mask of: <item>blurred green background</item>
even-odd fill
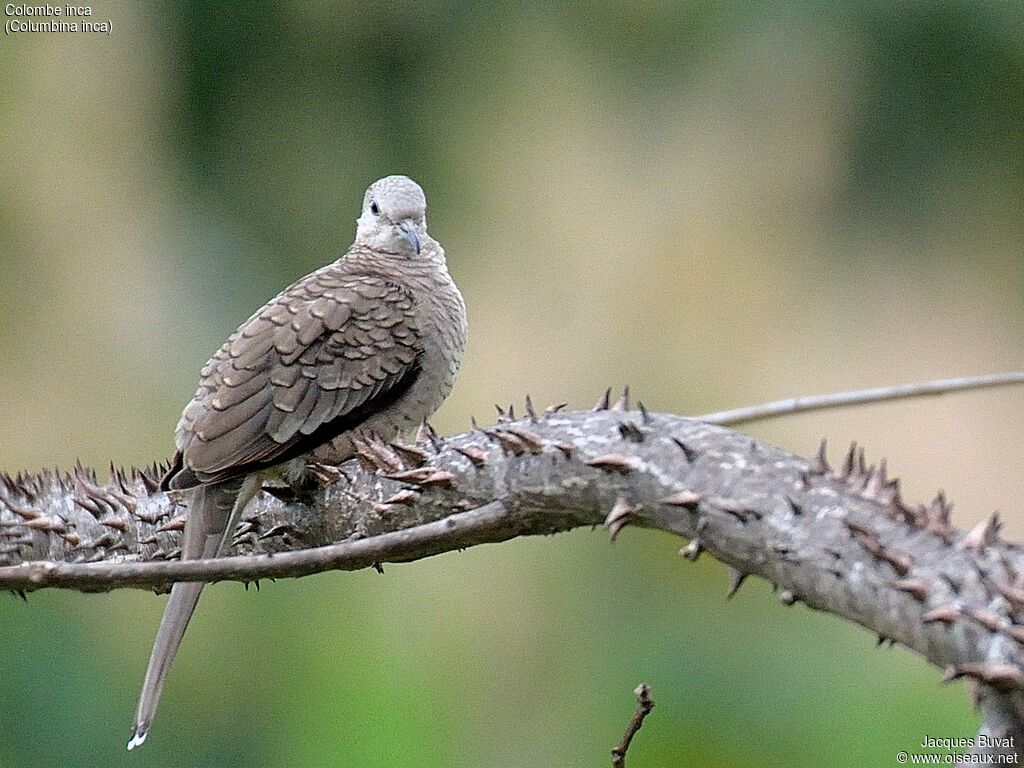
[[[435,423],[449,433],[530,391],[536,402],[589,406],[607,385],[627,383],[651,409],[693,413],[811,393],[1021,367],[1024,354],[1024,15],[1019,2],[843,3],[585,2],[550,4],[420,2],[94,3],[94,15],[114,21],[113,35],[21,34],[0,41],[0,469],[149,462],[170,455],[172,429],[205,360],[242,319],[293,279],[333,259],[350,244],[364,186],[388,172],[412,175],[428,191],[431,231],[444,245],[470,311],[470,340],[460,381]],[[123,749],[163,599],[131,590],[98,597],[56,592],[0,601],[0,766],[605,766],[633,708],[637,682],[651,683],[657,707],[631,749],[629,766],[881,766],[928,736],[971,736],[977,724],[961,685],[941,687],[940,673],[903,649],[876,651],[872,635],[833,618],[778,606],[763,581],[725,602],[725,567],[684,562],[672,537],[628,529],[614,547],[600,530],[486,547],[372,573],[332,574],[266,585],[258,594],[227,583],[208,590],[178,658],[148,745],[129,756]],[[963,527],[1000,508],[1013,535],[1024,537],[1021,392],[1002,391],[809,416],[749,427],[749,431],[806,456],[824,435],[837,447],[856,437],[902,475],[912,501],[946,489]]]

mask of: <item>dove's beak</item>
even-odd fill
[[[418,255],[421,250],[421,243],[419,233],[417,232],[416,225],[412,220],[407,219],[398,223],[397,226],[403,238],[410,244]]]

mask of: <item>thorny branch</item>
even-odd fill
[[[611,750],[613,768],[625,768],[625,759],[632,740],[635,735],[641,728],[646,717],[654,709],[654,702],[650,695],[650,690],[648,684],[642,683],[633,691],[638,701],[637,707],[627,727],[623,737],[619,744]]]
[[[626,396],[613,405],[606,395],[593,412],[537,414],[529,403],[525,419],[501,410],[497,425],[442,439],[428,431],[414,446],[364,441],[358,462],[319,470],[327,483],[308,499],[283,501],[265,492],[239,525],[227,559],[178,563],[177,548],[185,509],[154,486],[159,469],[114,471],[105,485],[80,465],[72,474],[0,476],[0,589],[27,591],[52,586],[99,592],[117,587],[165,588],[173,580],[255,580],[413,560],[472,545],[603,524],[616,536],[627,525],[663,530],[690,539],[680,554],[694,560],[705,550],[729,566],[732,594],[750,573],[770,581],[784,606],[798,602],[854,621],[889,641],[902,643],[946,671],[947,679],[968,678],[978,683],[986,736],[1013,737],[1013,752],[1024,742],[1024,550],[1001,539],[995,514],[966,534],[950,525],[950,505],[940,493],[929,505],[910,504],[901,497],[899,482],[888,477],[885,462],[869,467],[863,450],[853,445],[836,468],[829,465],[824,445],[812,462],[725,428],[673,415],[631,411]]]

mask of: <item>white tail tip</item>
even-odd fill
[[[127,744],[127,750],[130,751],[137,747],[141,746],[145,742],[148,732],[145,730],[141,730],[137,728],[133,733],[131,738]]]

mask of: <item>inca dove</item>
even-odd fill
[[[307,457],[335,464],[354,455],[352,437],[361,431],[377,433],[388,439],[420,422],[438,408],[450,392],[462,358],[466,329],[464,300],[449,275],[442,247],[426,233],[424,191],[405,176],[388,176],[371,185],[365,195],[354,244],[343,257],[294,283],[241,325],[202,370],[199,388],[183,413],[176,431],[176,455],[161,487],[189,493],[181,558],[204,558],[220,556],[244,508],[268,478],[282,478],[293,485],[301,480]],[[144,742],[167,674],[204,584],[200,583],[178,583],[172,588],[148,666],[128,749]]]

